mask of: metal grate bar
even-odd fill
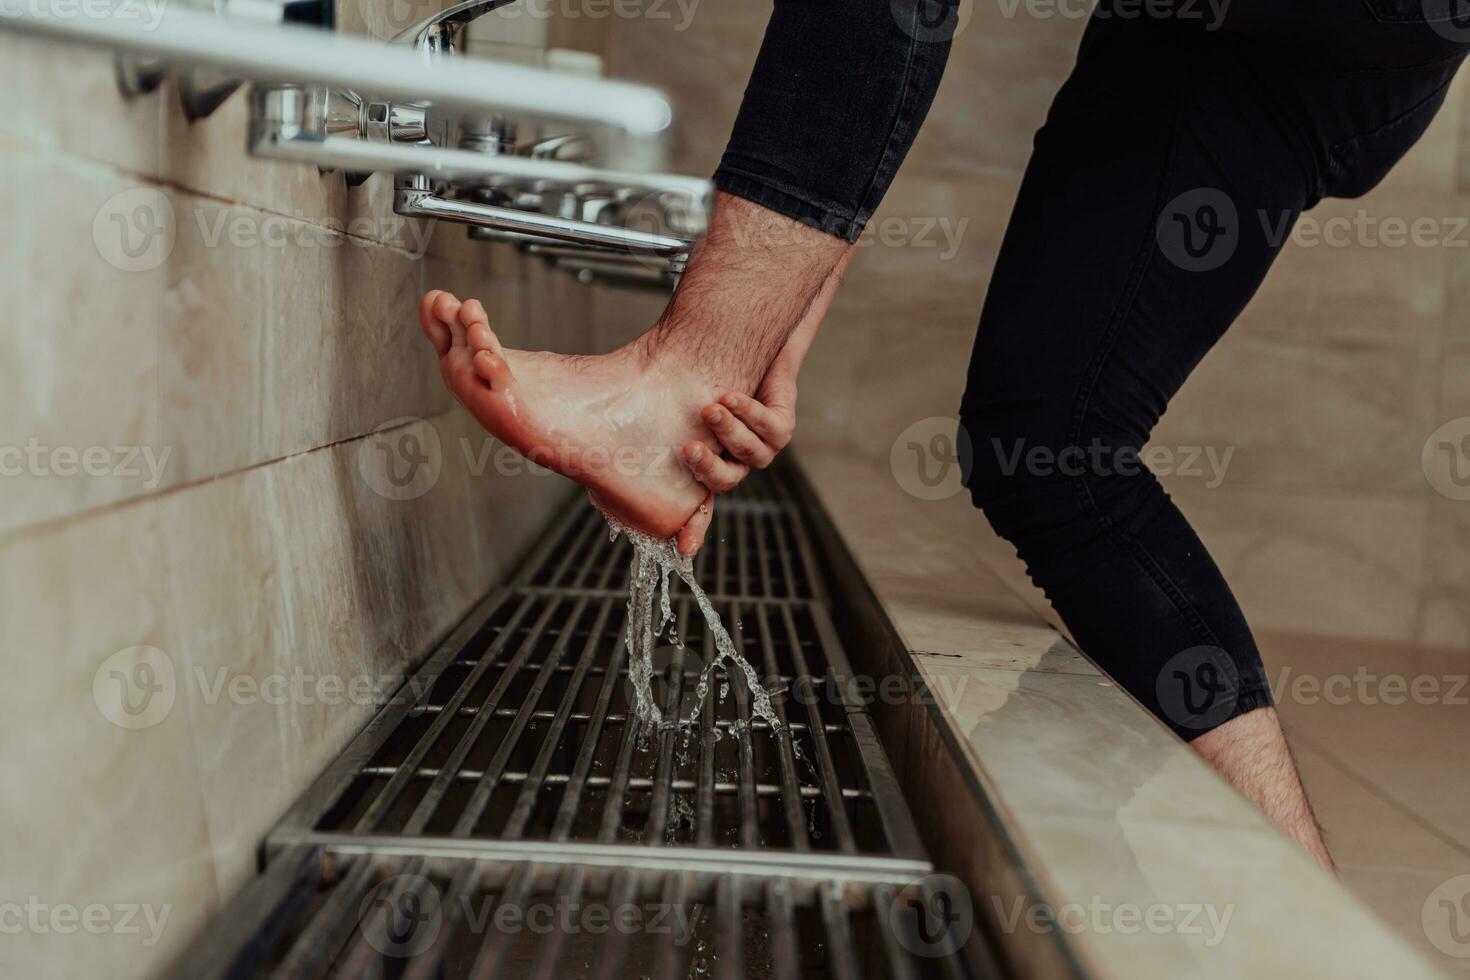
[[[687,946],[679,944],[673,932],[669,930],[665,941],[659,942],[655,980],[675,980],[684,975],[684,964]],[[664,908],[672,909],[687,906],[687,876],[679,872],[666,876],[660,898]]]
[[[718,943],[721,953],[717,963],[717,980],[744,980],[743,955],[743,911],[740,893],[734,877],[727,875],[721,878],[717,887]]]
[[[753,746],[756,729],[751,723],[752,715],[752,695],[745,677],[741,676],[734,679],[732,686],[739,721],[751,734],[751,738],[737,744],[740,839],[740,847],[754,849],[759,846],[758,814],[757,797],[759,790],[754,771]],[[747,660],[743,639],[743,630],[736,630],[732,635],[732,640],[738,653]],[[762,725],[762,730],[768,732],[770,727]],[[789,792],[790,786],[782,787]]]
[[[561,659],[573,635],[573,628],[564,630],[546,659],[545,665],[537,674],[530,690],[525,696],[521,710],[512,723],[509,731],[478,781],[453,830],[454,836],[469,836],[483,814],[498,778],[505,768],[529,721],[529,716],[542,696],[554,667]],[[580,622],[587,607],[587,598],[579,599],[567,624],[573,627]],[[508,687],[513,674],[509,668],[500,681]],[[528,654],[535,644],[528,642],[526,649]],[[467,733],[465,743],[472,742]]]
[[[658,746],[659,752],[648,817],[643,836],[643,843],[656,846],[662,843],[667,825],[674,770],[674,753],[679,732],[675,728],[665,725],[658,731]],[[682,682],[669,685],[663,709],[663,718],[681,718],[684,685],[682,681],[682,659],[678,664]],[[691,603],[687,598],[680,601],[678,612],[680,622],[687,622]],[[712,645],[706,632],[706,663]]]
[[[597,650],[597,638],[606,626],[613,611],[612,600],[605,600],[600,607],[589,638],[577,663],[566,694],[554,714],[546,737],[532,770],[528,773],[504,829],[506,836],[521,837],[530,818],[537,798],[547,782],[551,762],[569,720],[573,717],[572,708],[590,669]],[[501,780],[509,782],[511,773],[504,773]],[[592,715],[583,715],[584,719],[590,721]]]
[[[821,886],[818,901],[828,941],[828,969],[837,980],[857,980],[859,972],[853,947],[853,940],[849,920],[849,909],[841,897],[836,883],[826,882]]]
[[[708,785],[693,780],[674,779],[669,787],[676,793],[696,793],[708,790],[717,796],[737,795],[741,790],[740,784],[720,781]],[[535,783],[528,773],[508,771],[501,774],[497,782],[507,785],[526,785]],[[630,777],[625,788],[631,792],[652,791],[655,785],[654,779],[646,777]],[[769,783],[754,783],[756,797],[765,798],[781,796],[785,790],[782,786]],[[478,783],[484,774],[483,770],[465,769],[454,774],[454,782]],[[868,791],[843,787],[841,791],[843,800],[865,801],[874,800],[873,795]],[[551,773],[538,783],[543,787],[571,784],[571,776]],[[797,794],[803,800],[823,799],[823,789],[803,785],[798,787]],[[588,776],[584,785],[592,789],[607,788],[613,784],[609,777]],[[390,776],[397,771],[397,767],[370,767],[363,770],[366,775],[382,777]],[[444,770],[425,766],[415,773],[415,779],[434,779]]]
[[[557,930],[541,945],[531,972],[531,980],[553,980],[559,975],[555,972],[569,936],[565,930]],[[570,905],[581,900],[587,877],[586,868],[578,866],[565,869],[558,878],[558,895]]]
[[[523,602],[497,637],[489,651],[482,655],[467,680],[454,694],[447,705],[448,711],[440,713],[412,750],[406,763],[387,785],[359,819],[355,829],[360,832],[369,832],[377,828],[381,820],[390,810],[407,784],[410,777],[447,727],[455,711],[472,690],[474,685],[513,635],[519,624],[530,608],[531,603]]]
[[[550,839],[555,842],[567,841],[581,804],[582,796],[595,755],[603,737],[610,703],[616,688],[616,678],[626,655],[626,641],[620,636],[614,646],[608,671],[604,674],[602,687],[565,793],[550,834]],[[636,726],[624,723],[623,728],[629,730]]]
[[[770,922],[772,945],[772,965],[775,976],[782,980],[796,980],[800,973],[800,964],[797,949],[797,931],[789,884],[782,880],[773,880],[767,883],[766,894],[766,909]]]
[[[785,728],[786,716],[784,701],[772,701],[783,728],[777,735],[780,754],[780,766],[783,791],[782,798],[787,826],[792,839],[792,846],[799,851],[809,850],[807,831],[800,804],[795,752],[789,728]],[[756,613],[765,667],[770,674],[779,673],[773,639],[765,609],[757,607]]]
[[[823,783],[830,816],[842,850],[849,853],[856,851],[856,842],[843,800],[830,745],[823,725],[816,693],[813,689],[802,649],[802,642],[795,625],[790,607],[781,610],[790,653],[796,665],[798,689],[806,706],[809,728],[814,734],[815,749],[817,754],[817,768]]]
[[[417,834],[425,829],[453,780],[454,774],[462,768],[465,760],[477,744],[486,725],[493,719],[495,710],[509,688],[516,669],[534,650],[549,624],[562,605],[562,600],[556,599],[548,602],[509,666],[500,676],[450,754],[448,759],[404,826],[403,833]],[[549,667],[558,660],[571,634],[567,630],[544,661]],[[494,762],[483,774],[476,788],[476,799],[487,777],[493,779]],[[581,599],[573,616],[573,623],[586,603]],[[467,695],[472,688],[467,684],[459,689]],[[455,833],[463,833],[457,823]],[[528,700],[528,705],[534,708],[534,701]],[[522,727],[525,719],[517,718]],[[502,743],[502,750],[511,742]],[[464,816],[470,816],[468,807]],[[542,678],[547,673],[543,667]]]
[[[714,723],[716,698],[707,696],[701,708],[701,720],[702,730],[699,735],[699,774],[695,823],[698,845],[708,847],[714,843],[715,801],[717,778],[713,737],[716,730]],[[706,651],[709,647],[709,641],[707,637]]]
[[[625,974],[622,968],[630,938],[625,932],[616,931],[610,936],[596,975],[599,980],[623,980]],[[614,907],[620,907],[629,903],[634,897],[636,890],[636,880],[630,871],[623,871],[614,876],[612,891]]]
[[[301,980],[319,975],[324,966],[351,934],[357,923],[354,915],[370,886],[373,869],[369,862],[360,862],[333,891],[329,899],[300,933],[274,974],[282,980]]]
[[[892,913],[894,894],[891,886],[881,885],[874,889],[873,900],[876,913],[875,917],[884,949],[892,966],[893,980],[916,980],[917,972],[904,954],[904,948],[894,926],[895,919]],[[906,938],[909,948],[917,948],[917,936],[913,935],[913,922],[908,916],[900,916],[900,927],[910,934]]]

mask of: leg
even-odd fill
[[[1289,834],[1331,874],[1336,872],[1305,794],[1275,708],[1263,707],[1238,716],[1192,741],[1191,747],[1259,808],[1265,815]]]
[[[961,415],[972,446],[968,486],[998,533],[1010,540],[1083,649],[1125,688],[1321,859],[1325,854],[1274,716],[1260,657],[1241,610],[1203,545],[1138,455],[1169,400],[1254,294],[1296,217],[1325,193],[1360,193],[1373,185],[1423,130],[1454,65],[1371,74],[1276,54],[1237,34],[1210,35],[1171,24],[1113,20],[1090,24],[1075,69],[1039,134],[981,319]]]

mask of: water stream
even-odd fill
[[[666,723],[652,693],[653,654],[657,640],[675,619],[669,595],[670,575],[676,575],[690,589],[716,645],[716,658],[702,669],[697,686],[695,704],[685,723],[696,725],[709,692],[709,682],[717,667],[723,663],[728,677],[735,668],[741,672],[751,695],[753,714],[765,720],[777,732],[781,727],[768,695],[755,669],[740,655],[709,598],[695,579],[692,558],[678,553],[674,540],[660,541],[605,514],[614,540],[621,534],[634,546],[629,575],[628,615],[626,625],[629,673],[634,692],[634,711],[641,722],[655,729]],[[682,720],[674,717],[666,722],[678,726]]]

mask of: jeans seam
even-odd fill
[[[1383,134],[1390,133],[1410,120],[1425,107],[1440,99],[1453,83],[1453,77],[1425,97],[1389,121],[1368,132],[1355,135],[1336,142],[1329,148],[1327,178],[1341,175],[1346,165],[1344,159],[1345,151],[1367,140]]]
[[[1113,523],[1097,502],[1086,474],[1075,477],[1077,493],[1083,511],[1091,516],[1108,536],[1123,546],[1201,638],[1219,648],[1219,640],[1184,589],[1155,561],[1141,542]],[[1124,323],[1132,312],[1137,295],[1153,257],[1156,233],[1148,232],[1129,276],[1129,280],[1101,343],[1074,396],[1073,412],[1065,445],[1080,443],[1082,424],[1104,366],[1111,356]],[[1172,130],[1169,159],[1161,176],[1153,212],[1159,212],[1172,179],[1180,140],[1178,134],[1181,109],[1176,107]]]
[[[865,216],[870,216],[873,210],[869,205],[869,201],[890,157],[901,125],[907,116],[908,103],[912,90],[911,82],[916,48],[918,42],[918,26],[919,4],[915,3],[908,32],[909,40],[904,63],[904,70],[900,88],[900,94],[892,121],[880,155],[862,195],[859,199],[857,214],[854,219],[866,224]]]
[[[829,202],[818,201],[804,191],[768,176],[755,173],[722,160],[715,173],[713,180],[718,188],[721,184],[721,176],[725,175],[753,183],[799,202],[827,219],[840,223],[847,228],[861,225],[856,215]]]

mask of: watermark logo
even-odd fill
[[[369,32],[380,40],[389,41],[396,38],[410,27],[423,21],[431,14],[439,12],[444,5],[436,0],[359,0],[358,11]]]
[[[1158,219],[1156,231],[1160,250],[1177,267],[1190,272],[1210,271],[1220,268],[1233,256],[1240,241],[1239,217],[1234,201],[1221,190],[1214,188],[1197,188],[1179,195],[1166,206]]]
[[[414,874],[398,874],[390,877],[379,883],[364,899],[359,910],[359,926],[365,939],[372,948],[384,956],[392,958],[410,958],[425,952],[437,938],[443,923],[442,897],[437,887],[426,877]]]
[[[1426,936],[1436,949],[1452,957],[1470,958],[1470,875],[1458,875],[1443,882],[1427,895],[1421,910],[1421,922]]]
[[[687,679],[693,676],[703,676],[710,665],[700,651],[671,644],[666,644],[655,648],[651,655],[651,673],[649,679],[649,694],[653,705],[657,706],[661,711],[672,702],[675,691],[683,688]],[[623,680],[626,703],[630,705],[639,704],[636,682],[630,670]]]
[[[510,41],[514,33],[513,25],[522,20],[599,21],[607,19],[673,21],[673,30],[680,33],[689,29],[701,0],[515,0],[493,10],[476,22],[475,37],[491,41]],[[386,4],[379,0],[360,0],[359,9],[370,33],[382,40],[393,40],[414,25],[441,11],[445,5],[441,0],[390,0]]]
[[[962,491],[965,465],[972,456],[968,433],[955,418],[931,417],[914,423],[903,430],[895,440],[890,449],[890,469],[900,487],[915,498],[928,501],[946,500]]]
[[[168,0],[0,0],[0,14],[23,15],[33,20],[76,21],[80,20],[111,21],[130,24],[140,24],[143,31],[155,31],[165,15]]]
[[[1170,721],[1190,729],[1205,730],[1220,724],[1231,716],[1238,698],[1239,680],[1234,662],[1226,651],[1216,646],[1202,645],[1183,650],[1172,657],[1163,665],[1156,679],[1156,694],[1163,713]]]
[[[1101,477],[1119,476],[1131,477],[1150,472],[1160,477],[1203,478],[1206,489],[1217,489],[1224,481],[1236,447],[1226,447],[1222,453],[1216,447],[1195,445],[1175,447],[1153,444],[1140,449],[1130,446],[1113,446],[1096,437],[1086,446],[1073,444],[1056,449],[1044,444],[1029,444],[1023,439],[1014,440],[1009,446],[1001,439],[991,437],[989,446],[1001,474],[1009,478],[1023,472],[1031,477],[1046,478],[1058,475],[1075,478],[1088,476]]]
[[[1470,416],[1462,416],[1440,425],[1426,440],[1421,451],[1421,467],[1428,483],[1440,495],[1453,500],[1470,500]]]
[[[961,950],[969,939],[974,926],[974,908],[969,890],[959,879],[947,874],[931,874],[910,882],[898,892],[888,910],[889,924],[901,944],[913,954],[923,957],[949,957]]]
[[[974,0],[890,0],[890,9],[897,24],[907,35],[922,43],[944,43],[950,41],[966,29],[974,13]]]
[[[416,499],[431,491],[439,480],[443,465],[442,445],[437,431],[431,423],[416,417],[398,417],[385,422],[359,442],[357,460],[359,472],[370,488],[384,498],[396,501]]]
[[[0,477],[74,478],[79,476],[139,480],[144,489],[157,489],[163,481],[172,451],[171,446],[84,446],[44,444],[32,436],[24,445],[0,445]]]
[[[103,204],[94,217],[92,229],[94,243],[101,257],[113,267],[125,272],[143,272],[156,269],[169,259],[176,242],[177,232],[174,208],[168,197],[155,188],[137,187],[118,193]]]
[[[1271,686],[1279,700],[1305,705],[1341,706],[1351,704],[1370,706],[1431,705],[1470,705],[1466,692],[1470,684],[1470,674],[1378,674],[1362,664],[1350,673],[1338,672],[1326,674],[1296,673],[1288,666],[1282,667]]]
[[[106,719],[121,728],[133,730],[150,728],[162,722],[171,712],[177,693],[176,673],[172,660],[164,651],[152,646],[141,645],[120,650],[105,659],[94,673],[92,689],[95,704]]]
[[[1212,33],[1222,28],[1232,0],[1112,0],[1106,4],[1093,0],[997,0],[997,5],[1004,19],[1015,19],[1020,13],[1034,20],[1064,19],[1069,20],[1095,19],[1100,20],[1173,20],[1202,23],[1206,32]]]
[[[1087,902],[1070,902],[1055,906],[1048,903],[1029,903],[1019,895],[1007,904],[996,894],[992,899],[996,920],[1003,932],[1010,934],[1022,929],[1041,935],[1059,931],[1070,934],[1121,935],[1139,934],[1197,936],[1204,947],[1213,948],[1223,943],[1236,907],[1234,903],[1221,906],[1211,903],[1151,903],[1146,905],[1130,902],[1113,902],[1095,894]]]
[[[73,935],[79,932],[94,935],[136,936],[141,947],[151,948],[160,941],[173,907],[170,903],[159,906],[127,902],[111,904],[96,902],[81,905],[69,902],[53,903],[32,894],[24,902],[0,901],[0,935]]]
[[[1421,11],[1424,20],[1428,22],[1434,31],[1452,42],[1459,44],[1470,43],[1470,0],[1421,0]]]

